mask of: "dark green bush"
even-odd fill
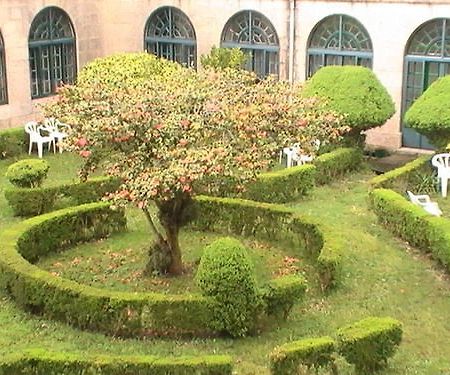
[[[120,185],[120,179],[113,177],[96,177],[80,183],[66,184],[58,186],[35,188],[9,188],[5,189],[5,196],[10,206],[13,210],[14,215],[19,216],[33,216],[48,212],[53,211],[57,205],[65,199],[69,201],[68,204],[73,206],[100,200],[106,193],[116,191]]]
[[[282,345],[274,349],[270,356],[271,373],[274,375],[291,375],[296,374],[300,365],[306,366],[311,369],[317,369],[321,367],[325,367],[334,366],[334,359],[335,343],[333,339],[329,337],[322,337],[318,338],[307,338]]]
[[[8,158],[20,155],[25,151],[26,145],[26,138],[24,128],[20,127],[21,128],[15,128],[0,130],[0,159]]]
[[[22,188],[32,188],[39,187],[47,176],[49,168],[48,164],[45,160],[39,159],[24,159],[10,165],[6,172],[6,176],[11,183],[17,187]]]
[[[218,239],[205,248],[195,278],[198,285],[204,295],[213,299],[213,311],[212,324],[215,330],[227,333],[235,337],[244,336],[253,330],[256,319],[261,309],[261,305],[259,301],[254,267],[245,247],[237,240],[229,237]]]
[[[302,275],[288,275],[275,279],[271,280],[269,284],[263,289],[262,296],[264,302],[266,306],[266,313],[269,315],[280,315],[287,319],[288,315],[295,303],[302,299],[305,294],[307,286],[306,281]]]
[[[450,77],[446,76],[439,79],[432,84],[428,88],[411,106],[405,114],[405,123],[410,127],[422,134],[428,137],[431,142],[438,148],[445,149],[450,142],[450,109],[449,105],[450,99]]]
[[[23,353],[6,356],[0,359],[0,375],[22,374],[31,375],[49,375],[53,374],[76,375],[84,374],[113,375],[196,375],[232,375],[232,363],[230,357],[217,355],[213,356],[181,357],[135,356],[88,356],[69,353],[51,352],[41,349],[34,349]]]
[[[302,96],[307,97],[319,97],[325,99],[327,108],[345,116],[344,123],[351,128],[349,135],[355,139],[360,138],[360,132],[375,127],[383,125],[395,112],[394,104],[388,92],[375,75],[370,69],[359,66],[328,66],[320,69],[306,82],[302,92]]]
[[[248,57],[241,49],[237,48],[224,48],[222,47],[218,48],[213,46],[209,54],[201,56],[201,63],[204,68],[211,68],[215,70],[220,70],[228,68],[235,69],[239,69],[243,68],[248,58]]]
[[[339,329],[337,333],[339,341],[339,352],[349,363],[354,364],[357,371],[362,374],[366,374],[371,373],[385,367],[389,358],[393,356],[402,339],[402,326],[400,322],[394,319],[388,317],[384,318],[371,317],[362,320],[358,322]]]

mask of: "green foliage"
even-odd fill
[[[28,310],[82,329],[87,329],[120,336],[136,336],[153,333],[162,335],[209,332],[209,322],[211,313],[208,300],[198,295],[165,295],[153,293],[124,293],[95,288],[57,277],[28,263],[52,252],[59,251],[78,242],[101,238],[113,232],[123,230],[125,226],[124,212],[111,210],[107,203],[100,202],[74,207],[35,217],[11,226],[8,230],[1,233],[2,243],[2,256],[0,260],[0,285],[19,305]]]
[[[281,316],[286,320],[295,303],[301,300],[304,296],[306,291],[307,285],[306,281],[302,275],[287,275],[271,280],[270,283],[263,289],[262,296],[263,300],[266,306],[266,311],[268,315],[274,315]]]
[[[429,86],[425,92],[414,102],[405,114],[405,123],[410,127],[429,138],[432,143],[437,147],[443,149],[450,143],[450,111],[448,103],[450,102],[450,77],[442,77]]]
[[[10,165],[7,169],[6,176],[11,183],[16,186],[20,188],[30,188],[39,187],[47,176],[49,168],[48,164],[45,160],[39,159],[24,159]]]
[[[350,171],[354,171],[360,168],[362,163],[362,153],[360,149],[354,148],[340,148],[330,152],[320,155],[313,160],[313,164],[316,168],[315,180],[317,184],[321,185],[335,181],[336,177],[341,177]]]
[[[16,128],[6,129],[0,130],[0,159],[3,159],[12,157],[17,156],[24,152],[26,144],[26,140],[25,133],[23,127]]]
[[[377,214],[379,221],[393,233],[408,241],[410,244],[426,251],[431,251],[432,256],[443,264],[446,269],[450,272],[450,221],[442,217],[434,217],[429,214],[422,208],[411,203],[406,198],[391,190],[383,189],[375,189],[370,194],[369,199],[372,210]]]
[[[417,181],[417,174],[427,174],[431,175],[430,160],[430,155],[424,155],[398,168],[397,168],[374,178],[369,182],[371,188],[382,188],[391,189],[403,194],[406,190],[410,190],[417,193],[416,187],[419,187],[420,181]]]
[[[355,133],[382,125],[395,113],[395,109],[394,104],[389,94],[373,72],[368,68],[357,66],[328,66],[322,68],[313,75],[305,84],[302,94],[305,97],[318,97],[326,99],[328,108],[340,114],[345,115],[343,122],[352,129]]]
[[[211,68],[215,70],[222,70],[228,68],[235,69],[239,69],[243,68],[248,58],[248,57],[241,49],[237,48],[218,48],[213,46],[209,54],[201,56],[201,63],[204,68]]]
[[[319,223],[315,219],[295,214],[294,211],[284,206],[229,198],[218,198],[201,196],[196,198],[193,206],[190,210],[194,218],[190,225],[195,229],[206,231],[212,231],[225,234],[249,236],[275,243],[279,246],[285,246],[303,251],[305,256],[311,257],[315,263],[321,285],[324,290],[332,287],[336,282],[336,276],[340,268],[341,260],[341,254],[344,250],[345,246],[342,235],[331,228]]]
[[[368,374],[385,367],[389,358],[393,356],[402,339],[402,326],[400,322],[394,319],[388,317],[384,318],[371,317],[362,320],[358,322],[339,329],[337,333],[339,340],[339,353],[344,356],[348,362],[354,364],[357,371],[362,374]]]
[[[83,182],[48,187],[32,188],[9,188],[5,189],[5,196],[15,215],[29,217],[52,211],[54,210],[56,205],[65,199],[69,201],[65,203],[73,206],[93,202],[101,199],[105,194],[114,192],[120,187],[120,180],[113,177],[96,177]]]
[[[270,356],[271,375],[288,375],[297,374],[298,367],[301,365],[305,366],[311,369],[317,369],[321,367],[325,367],[334,366],[334,359],[333,355],[335,350],[335,341],[330,337],[322,337],[318,338],[307,338],[282,345],[274,349]]]
[[[261,307],[259,299],[254,268],[246,249],[238,240],[229,237],[217,240],[205,248],[196,275],[196,282],[204,295],[214,299],[212,323],[215,330],[227,333],[234,337],[244,336],[253,331]]]
[[[230,357],[217,355],[213,356],[181,357],[137,356],[82,355],[63,352],[49,352],[43,349],[33,349],[26,352],[12,355],[0,359],[0,375],[19,374],[47,375],[52,374],[79,375],[79,374],[116,375],[132,374],[151,375],[232,375],[232,363]]]
[[[316,173],[316,168],[312,165],[302,165],[294,167],[282,169],[278,171],[260,174],[255,181],[248,184],[246,191],[241,195],[247,199],[276,203],[281,203],[292,202],[309,193],[313,189]]]

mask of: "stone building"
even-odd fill
[[[118,52],[145,50],[180,62],[185,65],[195,67],[199,64],[200,56],[210,51],[212,45],[229,47],[237,46],[247,51],[251,56],[247,67],[260,75],[277,74],[282,79],[303,81],[323,65],[357,64],[371,67],[395,100],[397,113],[386,125],[370,132],[368,143],[390,148],[406,147],[429,148],[427,140],[402,125],[402,113],[437,77],[450,73],[450,1],[432,0],[368,0],[364,1],[272,0],[32,0],[0,0],[0,128],[19,126],[25,121],[39,116],[39,105],[53,95],[58,84],[75,80],[77,71],[94,58]]]

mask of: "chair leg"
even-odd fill
[[[441,178],[441,183],[442,197],[444,197],[444,199],[447,195],[447,190],[448,180],[445,176],[444,178]]]
[[[39,142],[37,144],[38,150],[38,154],[39,158],[42,158],[43,150],[43,143]]]
[[[61,154],[63,151],[62,146],[61,148],[62,138],[58,138],[58,145],[59,153]]]
[[[29,146],[29,156],[31,154],[32,148],[32,144],[33,144],[31,140],[30,139]]]

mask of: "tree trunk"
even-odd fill
[[[179,229],[180,229],[178,225],[169,226],[165,228],[167,236],[167,240],[168,248],[170,252],[170,256],[171,260],[167,272],[172,275],[181,275],[183,271],[183,267],[181,254],[181,250],[179,244]]]

